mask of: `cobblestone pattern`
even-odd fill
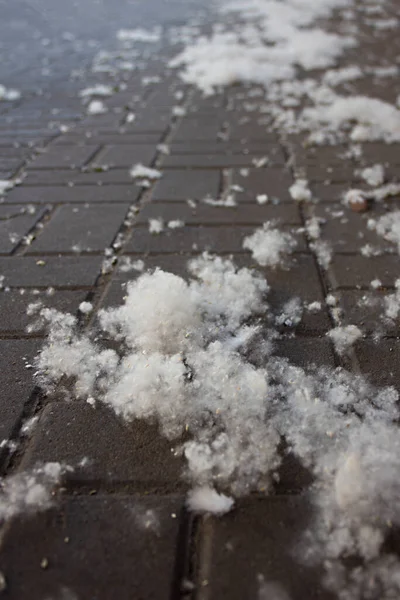
[[[113,248],[115,256],[143,257],[146,267],[158,266],[187,277],[186,259],[205,250],[234,255],[238,264],[256,266],[242,248],[242,238],[269,218],[278,219],[284,228],[295,232],[299,243],[289,271],[262,270],[271,286],[270,307],[277,311],[283,301],[297,295],[307,302],[321,301],[323,310],[307,314],[293,335],[284,335],[277,343],[277,352],[302,366],[312,363],[342,366],[369,374],[376,383],[400,385],[400,347],[397,328],[386,333],[377,346],[371,336],[377,320],[372,308],[361,312],[357,304],[365,293],[382,296],[391,292],[398,273],[398,256],[388,251],[383,255],[366,259],[360,253],[360,244],[376,243],[375,234],[366,228],[367,215],[343,213],[339,195],[352,184],[360,185],[353,172],[362,162],[344,168],[338,157],[344,148],[305,148],[301,139],[284,138],[264,127],[265,115],[256,111],[242,115],[237,108],[244,93],[240,86],[214,98],[203,98],[171,75],[138,96],[135,82],[106,102],[109,107],[127,107],[120,112],[81,119],[75,96],[59,97],[57,121],[77,125],[63,134],[49,124],[42,107],[54,104],[55,98],[39,98],[8,110],[0,116],[0,179],[19,174],[24,181],[5,196],[0,208],[0,274],[5,276],[0,297],[0,362],[2,377],[2,437],[20,442],[16,455],[1,448],[2,473],[30,467],[40,461],[57,460],[76,465],[84,456],[90,459],[88,468],[69,475],[62,505],[41,516],[16,521],[7,529],[0,553],[1,568],[7,576],[8,598],[44,599],[70,587],[78,597],[115,598],[255,598],[257,594],[257,573],[262,572],[273,580],[288,579],[294,597],[329,598],[320,588],[320,574],[299,568],[290,552],[300,515],[307,519],[307,499],[302,493],[310,478],[297,464],[284,464],[273,497],[241,500],[236,511],[222,520],[191,518],[183,509],[185,485],[180,478],[182,463],[153,426],[138,422],[126,427],[106,408],[98,408],[95,420],[88,404],[60,404],[56,397],[44,398],[32,384],[30,362],[41,343],[43,333],[26,333],[28,304],[39,299],[49,306],[76,313],[81,300],[90,300],[98,308],[121,303],[125,283],[136,274],[120,272],[117,264],[105,272],[103,264],[105,248]],[[324,298],[334,292],[342,311],[342,322],[362,325],[366,335],[348,356],[338,357],[325,334],[336,323]],[[311,216],[329,217],[321,235],[334,246],[333,264],[326,270],[319,267],[306,234],[298,231]],[[397,145],[364,144],[363,162],[385,162],[390,178],[397,178],[399,157]],[[132,182],[128,168],[137,162],[163,170],[163,178],[149,189],[142,189]],[[319,203],[305,206],[293,203],[287,190],[297,175],[306,176]],[[218,208],[202,204],[193,210],[186,200],[225,197],[233,184],[246,189],[236,193],[237,208]],[[153,237],[148,230],[148,218],[184,219],[186,227]],[[41,417],[31,440],[21,438],[21,423],[34,413]],[[185,117],[173,116],[177,90],[184,92]],[[279,198],[280,204],[258,205],[254,198],[260,193]],[[373,94],[384,99],[388,92],[384,80]],[[369,282],[378,276],[383,286],[372,292]],[[126,123],[126,113],[132,110],[137,114],[134,123]],[[152,510],[158,518],[152,526],[145,525]],[[159,74],[160,65],[155,62],[146,74]],[[361,94],[365,81],[361,80],[352,84]],[[157,145],[168,144],[171,153],[163,154]],[[269,159],[267,166],[254,166],[266,155]],[[388,208],[383,204],[372,212],[380,214]],[[399,206],[399,199],[390,199],[390,207]],[[373,49],[380,57],[382,44]]]

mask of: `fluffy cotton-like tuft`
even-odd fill
[[[54,498],[52,494],[53,489],[60,481],[62,476],[69,468],[57,462],[48,462],[42,466],[34,468],[32,471],[21,472],[1,480],[0,503],[0,520],[4,521],[20,514],[30,514],[46,510],[52,506],[54,502]]]
[[[309,189],[308,185],[308,181],[304,179],[299,179],[289,188],[289,192],[292,198],[297,201],[303,201],[307,202],[312,199],[312,195]]]
[[[247,236],[243,242],[243,248],[251,251],[254,259],[261,265],[275,268],[283,265],[286,258],[293,251],[296,246],[296,242],[292,235],[273,227],[271,223],[267,222],[260,228],[255,231],[251,236]]]
[[[230,511],[234,505],[234,500],[224,494],[220,494],[213,489],[207,486],[203,486],[194,489],[188,494],[187,505],[190,511],[199,512],[206,512],[218,515],[222,515]]]
[[[337,327],[329,331],[327,334],[332,340],[336,351],[340,354],[344,354],[356,341],[362,337],[362,332],[357,326],[353,325],[343,326]]]

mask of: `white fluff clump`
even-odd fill
[[[184,221],[177,219],[176,220],[172,220],[167,223],[168,228],[172,229],[172,230],[184,227],[185,224]]]
[[[85,98],[96,96],[101,96],[105,97],[113,94],[113,89],[111,86],[103,84],[98,84],[94,86],[82,89],[79,93],[80,97]]]
[[[137,28],[133,29],[122,29],[118,30],[116,36],[118,40],[124,42],[128,41],[152,43],[156,42],[160,40],[161,33],[161,29],[156,28],[152,31],[146,30],[142,28]]]
[[[370,221],[368,225],[370,228],[375,229],[376,232],[385,239],[397,245],[398,252],[400,253],[400,210],[387,213],[375,221]]]
[[[355,142],[382,140],[388,142],[400,141],[400,111],[393,106],[381,100],[364,96],[338,97],[329,105],[323,105],[304,109],[300,119],[300,125],[309,129],[314,130],[324,126],[330,131],[335,132],[347,123],[356,122],[350,133],[350,139]]]
[[[149,232],[153,234],[157,234],[161,233],[164,229],[164,222],[162,218],[160,217],[161,218],[157,218],[149,219]]]
[[[100,312],[100,323],[104,329],[115,336],[119,331],[130,348],[137,348],[149,352],[163,352],[170,355],[180,351],[185,347],[187,338],[196,332],[200,326],[201,319],[197,304],[193,299],[190,288],[183,279],[170,273],[158,269],[153,273],[146,273],[128,284],[125,304],[118,308]]]
[[[13,188],[15,184],[16,183],[11,180],[1,180],[0,178],[0,195],[2,195],[8,190]]]
[[[395,283],[395,290],[394,294],[391,294],[384,297],[384,312],[386,317],[393,320],[397,318],[400,312],[400,279],[397,279]]]
[[[260,265],[274,268],[283,264],[286,257],[291,254],[296,246],[296,242],[292,235],[273,227],[271,223],[267,222],[260,228],[255,231],[251,236],[247,236],[243,242],[243,248],[251,251],[253,257]]]
[[[253,314],[259,314],[265,311],[266,307],[264,297],[268,293],[269,287],[266,280],[257,274],[246,268],[237,269],[231,260],[213,257],[204,252],[202,256],[189,262],[189,270],[197,278],[191,284],[191,290],[192,296],[203,312],[212,320],[220,320],[223,316],[229,329],[234,330],[242,322]]]
[[[99,100],[92,100],[89,104],[87,108],[87,113],[90,115],[97,115],[106,113],[108,109],[107,108],[103,102]]]
[[[310,201],[312,198],[311,190],[310,192],[308,185],[308,181],[304,179],[299,179],[289,188],[289,192],[292,198],[297,201]]]
[[[336,351],[340,354],[344,354],[356,341],[362,337],[362,332],[357,326],[353,325],[348,325],[346,326],[340,326],[330,330],[327,334],[333,342]]]
[[[52,492],[55,486],[60,483],[61,477],[69,468],[57,462],[49,462],[32,470],[15,474],[1,480],[0,484],[1,488],[0,493],[0,520],[4,521],[21,514],[31,514],[45,510],[51,507],[55,501]]]
[[[293,78],[295,65],[300,65],[305,69],[321,68],[333,65],[345,48],[352,45],[353,41],[348,37],[326,32],[319,28],[312,26],[315,19],[329,14],[332,6],[324,3],[300,4],[289,2],[283,4],[278,0],[271,0],[267,3],[255,2],[248,3],[236,2],[229,2],[222,7],[223,12],[237,12],[244,23],[238,31],[225,31],[217,30],[209,37],[202,36],[186,48],[169,63],[173,67],[185,67],[180,74],[183,80],[198,87],[206,94],[212,94],[217,88],[238,82],[268,85],[275,81]]]
[[[85,302],[80,303],[79,307],[79,311],[83,314],[88,314],[93,311],[93,307],[92,303],[84,301]]]
[[[162,174],[159,170],[147,167],[140,163],[134,165],[130,170],[130,176],[134,179],[140,179],[145,178],[151,180],[155,180],[161,178]]]
[[[187,505],[190,511],[199,512],[206,512],[218,515],[222,515],[230,511],[233,507],[234,503],[233,499],[223,494],[220,494],[212,488],[207,486],[198,487],[189,492],[187,500]]]
[[[10,88],[6,88],[4,85],[0,84],[0,101],[4,100],[5,101],[13,101],[17,100],[21,98],[21,92],[18,90]]]
[[[360,175],[369,186],[376,187],[382,185],[384,181],[384,169],[383,165],[379,164],[374,165],[366,168],[360,171]]]

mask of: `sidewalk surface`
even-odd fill
[[[37,600],[54,599],[257,599],[398,598],[400,567],[374,562],[371,589],[356,578],[366,563],[349,552],[348,580],[341,570],[334,577],[347,582],[336,587],[324,584],[324,565],[303,565],[293,550],[311,521],[309,491],[315,477],[294,459],[284,460],[268,495],[256,490],[235,499],[235,508],[221,517],[187,511],[185,501],[191,483],[181,476],[186,462],[174,449],[179,445],[160,434],[156,421],[136,420],[127,424],[103,403],[64,398],[58,388],[46,394],[38,384],[34,359],[45,342],[45,330],[27,330],[32,320],[27,307],[36,302],[78,316],[82,332],[93,326],[98,309],[120,306],[127,293],[125,283],[140,276],[140,259],[145,269],[158,267],[188,279],[187,259],[208,251],[260,272],[269,284],[268,306],[276,322],[273,354],[301,367],[342,367],[355,374],[365,374],[373,385],[400,387],[399,309],[395,283],[399,275],[399,229],[387,227],[382,238],[373,222],[399,208],[399,193],[377,200],[373,190],[398,181],[400,129],[396,140],[354,141],[345,136],[339,143],[310,144],[307,133],[278,126],[265,108],[264,89],[255,83],[229,85],[209,96],[180,79],[181,69],[166,68],[168,61],[179,53],[185,40],[181,28],[199,6],[175,7],[176,20],[158,23],[155,2],[150,21],[142,24],[147,30],[166,25],[161,38],[155,42],[105,42],[106,59],[93,64],[113,64],[113,70],[82,68],[80,75],[63,80],[55,75],[65,57],[56,55],[42,95],[24,89],[20,99],[0,102],[0,180],[19,181],[0,197],[0,318],[1,412],[0,430],[2,475],[7,478],[53,461],[73,467],[58,486],[53,506],[44,511],[29,510],[16,492],[8,501],[25,506],[19,515],[4,521],[0,550],[0,589],[5,598]],[[368,12],[349,5],[358,46],[346,49],[333,65],[335,69],[356,65],[363,75],[337,83],[335,93],[381,99],[394,107],[400,94],[398,15],[396,3],[384,2]],[[244,239],[270,220],[298,240],[287,269],[260,265],[243,244]],[[79,90],[102,83],[113,87],[112,95],[93,97],[106,107],[102,114],[89,114]],[[395,516],[392,530],[385,534],[385,551],[395,563],[400,550]],[[344,7],[322,19],[325,31],[344,32]],[[134,182],[129,169],[138,164],[158,170],[162,177],[145,176]],[[296,296],[304,308],[301,319],[291,311],[279,322],[283,305]],[[378,164],[385,168],[381,180],[370,186],[361,171]],[[209,35],[214,13],[203,4],[198,28]],[[369,190],[367,196],[343,204],[343,194],[351,188]],[[344,351],[328,331],[351,324],[359,329],[344,329]],[[298,179],[306,180],[306,192],[296,201],[289,189]],[[323,75],[326,69],[299,69],[298,81]],[[19,87],[18,76],[0,82],[9,87]],[[121,67],[121,63],[138,60],[142,68]],[[157,234],[150,231],[161,220],[165,229]],[[112,27],[131,27],[122,17]],[[175,41],[165,33],[176,27]],[[304,96],[294,110],[308,105]],[[168,12],[164,3],[159,18]],[[26,86],[35,89],[28,76]],[[355,114],[347,130],[358,120]],[[395,490],[389,500],[396,504]]]

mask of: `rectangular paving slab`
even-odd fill
[[[176,556],[179,546],[179,532],[183,501],[181,497],[138,497],[118,496],[81,497],[56,499],[54,508],[41,514],[19,518],[11,524],[3,541],[0,556],[2,568],[7,584],[7,596],[11,599],[42,600],[46,598],[95,598],[99,600],[139,598],[143,600],[168,600],[179,591],[177,560]]]
[[[320,569],[308,568],[301,563],[302,553],[299,546],[301,534],[308,525],[314,514],[306,497],[278,497],[260,498],[241,500],[237,503],[236,509],[221,519],[210,519],[204,526],[204,544],[208,547],[209,573],[206,584],[209,598],[228,598],[234,600],[242,600],[246,598],[256,598],[272,600],[302,600],[306,599],[332,600],[332,596],[324,591],[322,584],[322,573]]]
[[[21,416],[25,405],[29,399],[34,387],[34,383],[33,374],[34,370],[32,364],[40,345],[37,340],[11,339],[6,340],[0,340],[0,406],[2,418],[0,424],[0,440],[7,440],[12,435],[17,424]]]
[[[46,225],[40,235],[28,249],[28,254],[63,252],[101,252],[110,245],[118,231],[130,206],[123,204],[108,205],[104,204],[91,206],[86,204],[78,206],[65,205],[59,208]]]
[[[129,485],[129,489],[143,492],[170,493],[187,487],[182,477],[183,459],[174,453],[174,449],[179,446],[181,440],[168,440],[158,432],[157,426],[143,421],[133,421],[130,425],[118,418],[112,410],[99,403],[95,408],[84,402],[68,402],[61,400],[47,405],[42,414],[22,464],[23,468],[33,467],[37,462],[44,462],[54,460],[77,466],[85,457],[87,463],[84,468],[78,468],[67,477],[75,482],[86,483],[92,487],[124,484]]]

